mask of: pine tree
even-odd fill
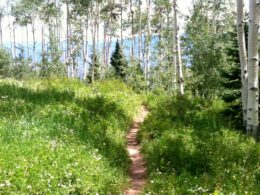
[[[237,128],[242,129],[243,125],[242,120],[242,111],[241,90],[240,73],[239,56],[238,49],[237,38],[236,32],[230,32],[228,34],[230,41],[230,46],[226,49],[226,53],[228,58],[227,63],[229,64],[222,70],[221,75],[222,79],[223,78],[222,82],[222,86],[225,88],[222,98],[227,104],[227,108],[225,109],[223,113],[226,117],[230,118],[231,124],[235,126]]]
[[[227,103],[227,107],[224,111],[224,115],[230,118],[231,124],[232,124],[237,128],[242,130],[243,129],[244,131],[243,124],[243,118],[241,92],[241,70],[239,54],[239,50],[237,38],[237,33],[234,27],[234,31],[230,32],[227,34],[229,42],[229,46],[226,47],[227,60],[228,64],[225,68],[226,69],[222,69],[221,76],[223,78],[222,85],[223,86],[225,90],[222,99]],[[245,25],[244,28],[246,44],[247,44],[248,30],[248,25]]]
[[[123,52],[122,48],[121,48],[118,40],[117,39],[115,50],[113,54],[112,53],[111,61],[111,65],[115,70],[115,74],[116,76],[121,78],[124,79],[126,78],[126,74],[127,62],[123,53]]]

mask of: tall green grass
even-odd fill
[[[253,139],[249,138],[235,130],[229,129],[225,120],[220,114],[224,107],[224,103],[217,101],[211,103],[198,99],[193,99],[185,97],[180,97],[170,98],[162,96],[148,96],[148,101],[147,103],[151,110],[149,117],[145,121],[139,135],[142,145],[145,158],[147,162],[149,177],[149,182],[146,188],[146,192],[150,194],[252,194],[260,194],[260,145],[256,143]]]
[[[0,80],[0,194],[114,194],[118,194],[127,186],[128,180],[127,170],[129,164],[127,154],[125,136],[133,117],[141,103],[140,98],[124,84],[116,80],[97,83],[87,87],[80,82],[66,79],[52,79],[48,80],[32,80],[26,81]]]

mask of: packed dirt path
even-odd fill
[[[142,106],[139,111],[139,112],[138,116],[134,119],[132,126],[127,135],[127,148],[129,157],[131,161],[131,163],[129,173],[131,181],[131,185],[129,189],[126,190],[124,194],[127,195],[137,195],[141,193],[146,182],[146,171],[145,162],[142,155],[141,154],[141,150],[140,146],[138,142],[137,136],[140,126],[143,122],[148,113],[147,107],[143,106]]]

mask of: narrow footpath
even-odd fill
[[[145,162],[141,153],[141,149],[137,139],[137,135],[140,128],[140,126],[143,122],[148,113],[148,111],[144,105],[140,109],[139,114],[134,120],[132,126],[127,135],[127,148],[129,157],[131,161],[131,163],[129,173],[131,181],[131,185],[130,188],[125,191],[125,195],[137,195],[141,193],[146,182],[146,169]]]

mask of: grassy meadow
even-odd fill
[[[148,106],[150,112],[141,128],[139,139],[147,165],[148,173],[148,182],[145,188],[144,194],[215,194],[260,194],[260,145],[252,138],[247,137],[243,133],[231,128],[227,119],[223,118],[222,112],[225,106],[224,102],[217,100],[210,102],[197,98],[181,97],[170,97],[148,93],[145,99],[143,95],[137,94],[124,84],[117,80],[98,82],[87,86],[78,80],[60,79],[54,79],[18,81],[10,79],[0,80],[0,194],[122,194],[129,184],[129,177],[128,173],[129,163],[126,148],[126,134],[134,116],[143,102]]]
[[[87,87],[79,81],[74,81],[66,79],[33,80],[23,81],[18,81],[5,79],[0,81],[0,194],[109,194],[119,194],[128,184],[128,171],[129,162],[127,154],[125,136],[133,117],[141,103],[141,98],[132,91],[124,84],[116,80],[96,83]]]

